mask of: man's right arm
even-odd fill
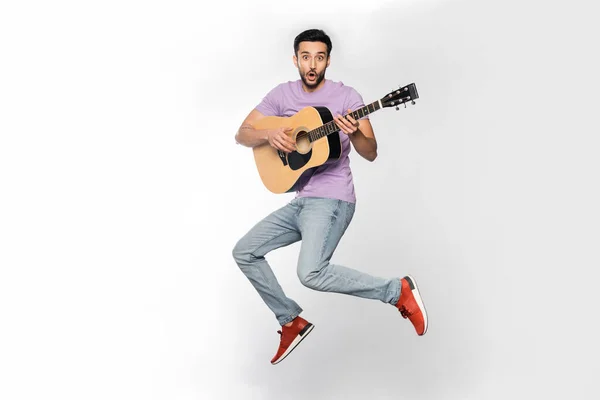
[[[262,113],[254,109],[249,114],[243,122],[235,135],[236,142],[247,147],[253,147],[264,144],[268,141],[268,130],[264,129],[258,130],[253,128],[253,124],[257,121],[265,117]]]
[[[265,129],[256,129],[252,126],[255,122],[265,117],[262,113],[255,109],[253,109],[244,120],[237,132],[235,136],[236,142],[247,147],[255,147],[264,144],[268,142],[271,146],[285,152],[290,152],[295,150],[295,144],[286,133],[292,130],[289,128]]]

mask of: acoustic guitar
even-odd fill
[[[321,106],[305,107],[292,116],[288,117],[267,116],[252,124],[255,129],[275,129],[281,127],[289,127],[293,129],[289,134],[295,144],[296,149],[289,154],[274,148],[268,143],[253,147],[255,161],[261,180],[268,190],[277,194],[295,191],[295,186],[303,175],[312,173],[314,169],[331,160],[339,159],[342,151],[339,129],[329,109]],[[349,114],[356,120],[381,109],[394,106],[398,110],[400,104],[404,104],[410,101],[413,105],[418,96],[415,84],[412,83],[389,93],[380,99],[343,116],[347,118]]]

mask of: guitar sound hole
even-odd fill
[[[309,140],[308,133],[304,131],[300,131],[296,136],[296,144],[297,152],[301,154],[305,154],[307,153],[311,150],[312,146],[310,141]]]

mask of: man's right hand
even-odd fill
[[[288,135],[294,128],[285,127],[281,127],[269,131],[267,136],[269,144],[273,147],[286,153],[289,153],[296,150],[295,143]]]

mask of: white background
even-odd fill
[[[0,399],[463,399],[598,398],[598,283],[600,224],[598,100],[597,22],[589,1],[369,1],[213,3],[121,0],[97,2],[57,1],[5,1],[0,8]],[[402,86],[415,81],[420,95],[416,105],[401,110],[385,109],[370,117],[379,143],[379,156],[373,164],[351,153],[358,202],[355,218],[332,260],[380,276],[416,276],[431,318],[428,334],[420,338],[396,310],[379,302],[309,290],[299,283],[294,270],[299,244],[272,252],[268,258],[288,295],[296,300],[316,327],[311,336],[280,365],[269,365],[278,345],[277,323],[230,256],[236,240],[261,218],[294,195],[273,195],[261,185],[250,150],[234,143],[234,134],[245,116],[275,84],[299,78],[292,62],[292,39],[302,30],[315,27],[326,29],[333,41],[332,61],[326,77],[355,87],[369,103]]]

